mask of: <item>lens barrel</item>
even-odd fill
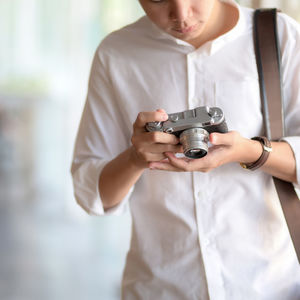
[[[180,142],[183,146],[184,155],[189,158],[195,159],[203,157],[207,154],[208,150],[209,133],[204,129],[202,128],[193,128],[185,130],[181,133],[180,138]]]

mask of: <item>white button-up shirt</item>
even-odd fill
[[[215,40],[205,44],[198,49],[161,31],[145,16],[135,23],[109,35],[100,45],[95,55],[91,72],[88,95],[77,138],[72,169],[75,194],[78,203],[92,215],[121,214],[129,205],[132,217],[132,237],[123,278],[123,299],[151,299],[189,300],[193,299],[234,300],[284,300],[300,299],[300,269],[271,176],[259,170],[253,172],[242,169],[236,162],[224,165],[208,173],[195,172],[189,173],[166,172],[157,170],[146,170],[138,181],[119,205],[104,213],[98,189],[99,175],[105,164],[131,145],[132,126],[139,111],[152,111],[161,107],[171,114],[204,105],[220,107],[224,112],[230,130],[236,130],[248,138],[262,134],[262,115],[258,80],[252,36],[252,24],[253,10],[239,7],[231,0],[226,1],[238,7],[240,15],[238,23],[233,29]],[[278,14],[279,35],[282,51],[285,118],[288,136],[285,140],[291,145],[296,158],[298,182],[300,182],[300,26],[285,14]]]

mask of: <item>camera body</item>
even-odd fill
[[[146,130],[150,132],[157,131],[174,134],[180,138],[180,142],[183,146],[184,153],[186,157],[194,159],[204,157],[208,151],[209,133],[216,132],[224,133],[228,132],[228,129],[223,112],[220,108],[216,107],[201,106],[194,109],[176,113],[168,114],[169,117],[167,121],[161,122],[150,122],[146,124]]]

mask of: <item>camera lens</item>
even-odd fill
[[[207,154],[208,150],[208,146],[209,134],[207,131],[202,128],[192,128],[182,132],[180,136],[180,141],[183,146],[184,155],[189,158],[195,159],[203,157]]]

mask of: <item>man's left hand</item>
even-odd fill
[[[244,163],[252,162],[258,159],[262,152],[262,149],[259,142],[244,138],[236,131],[232,131],[227,133],[210,133],[210,142],[212,145],[209,149],[208,153],[205,157],[198,159],[189,159],[185,157],[177,158],[173,152],[166,152],[167,159],[159,162],[151,162],[149,167],[152,169],[180,172],[190,172],[194,171],[207,172],[229,162],[246,162]],[[249,153],[249,148],[254,150]],[[252,146],[255,142],[255,147]]]

